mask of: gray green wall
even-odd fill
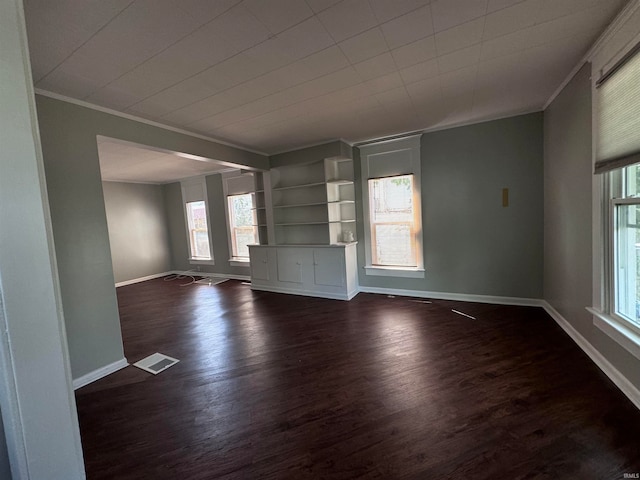
[[[78,378],[122,359],[124,355],[117,306],[103,192],[100,174],[96,136],[100,135],[177,152],[187,153],[252,168],[268,168],[268,158],[257,154],[69,103],[37,95],[37,111],[40,128],[53,230],[73,378]]]
[[[481,295],[529,298],[540,298],[542,294],[543,224],[543,121],[542,112],[424,134],[421,139],[422,206],[425,272],[425,279],[371,276],[364,273],[364,244],[358,244],[360,286]],[[358,239],[364,239],[359,151],[355,148],[356,192],[358,203]],[[509,188],[510,205],[502,208],[502,188]]]
[[[165,272],[171,270],[171,258],[163,189],[162,185],[154,185],[114,182],[102,182],[115,282],[122,282]]]
[[[545,198],[544,269],[544,299],[554,308],[589,342],[610,362],[638,388],[640,388],[640,361],[633,356],[593,325],[592,315],[584,309],[592,304],[592,126],[591,122],[592,114],[590,76],[591,70],[587,63],[576,75],[544,112],[544,188]]]

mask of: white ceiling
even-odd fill
[[[106,137],[98,136],[97,139],[101,174],[103,181],[110,181],[163,184],[194,176],[210,174],[229,170],[229,166],[224,166],[214,161],[205,159],[199,160],[184,157],[179,154],[150,149],[150,148]]]
[[[426,129],[539,110],[623,5],[623,0],[25,0],[26,14],[35,87],[270,153],[339,138],[354,142],[397,133]]]

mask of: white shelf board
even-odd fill
[[[310,203],[292,204],[274,205],[273,208],[290,208],[299,207],[316,206],[320,206],[327,205],[327,202],[314,202]]]
[[[320,222],[300,222],[280,223],[275,223],[276,226],[293,226],[312,225],[326,225],[330,223],[331,222],[326,221],[322,221]]]
[[[325,182],[313,182],[315,183],[302,184],[285,186],[277,187],[273,187],[272,190],[277,191],[293,189],[312,187],[325,185]]]

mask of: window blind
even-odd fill
[[[637,46],[624,58],[610,69],[596,84],[596,159],[594,171],[597,174],[628,166],[640,162],[640,57]]]
[[[227,184],[227,195],[236,195],[250,193],[255,191],[254,180],[253,174],[249,173],[245,173],[245,174],[234,176],[229,177],[225,179]]]
[[[200,181],[196,183],[182,183],[183,195],[183,201],[186,203],[201,201],[205,201],[205,197],[204,182]]]

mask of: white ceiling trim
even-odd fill
[[[354,143],[346,140],[342,138],[335,138],[331,139],[327,139],[309,144],[304,144],[300,146],[296,146],[292,151],[292,149],[288,149],[280,151],[276,151],[275,153],[271,153],[270,156],[280,155],[281,154],[313,147],[322,145],[338,141],[342,141],[352,147],[354,146]]]
[[[478,124],[515,117],[528,114],[542,112],[544,109],[536,108],[534,109],[526,109],[505,115],[491,115],[478,119],[450,124],[418,130],[414,130],[389,136],[373,138],[360,141],[354,143],[353,146],[358,147],[371,143],[395,140],[402,138],[429,133]]]
[[[605,29],[585,54],[549,98],[543,107],[543,111],[547,109],[550,105],[574,77],[586,62],[590,62],[593,57],[607,42],[626,22],[640,7],[640,0],[631,0]]]
[[[228,146],[252,153],[265,156],[270,156],[267,153],[242,146],[223,140],[200,134],[154,121],[130,114],[129,114],[81,100],[38,88],[34,88],[35,93],[47,97],[73,104],[87,108],[149,125],[204,140]]]

